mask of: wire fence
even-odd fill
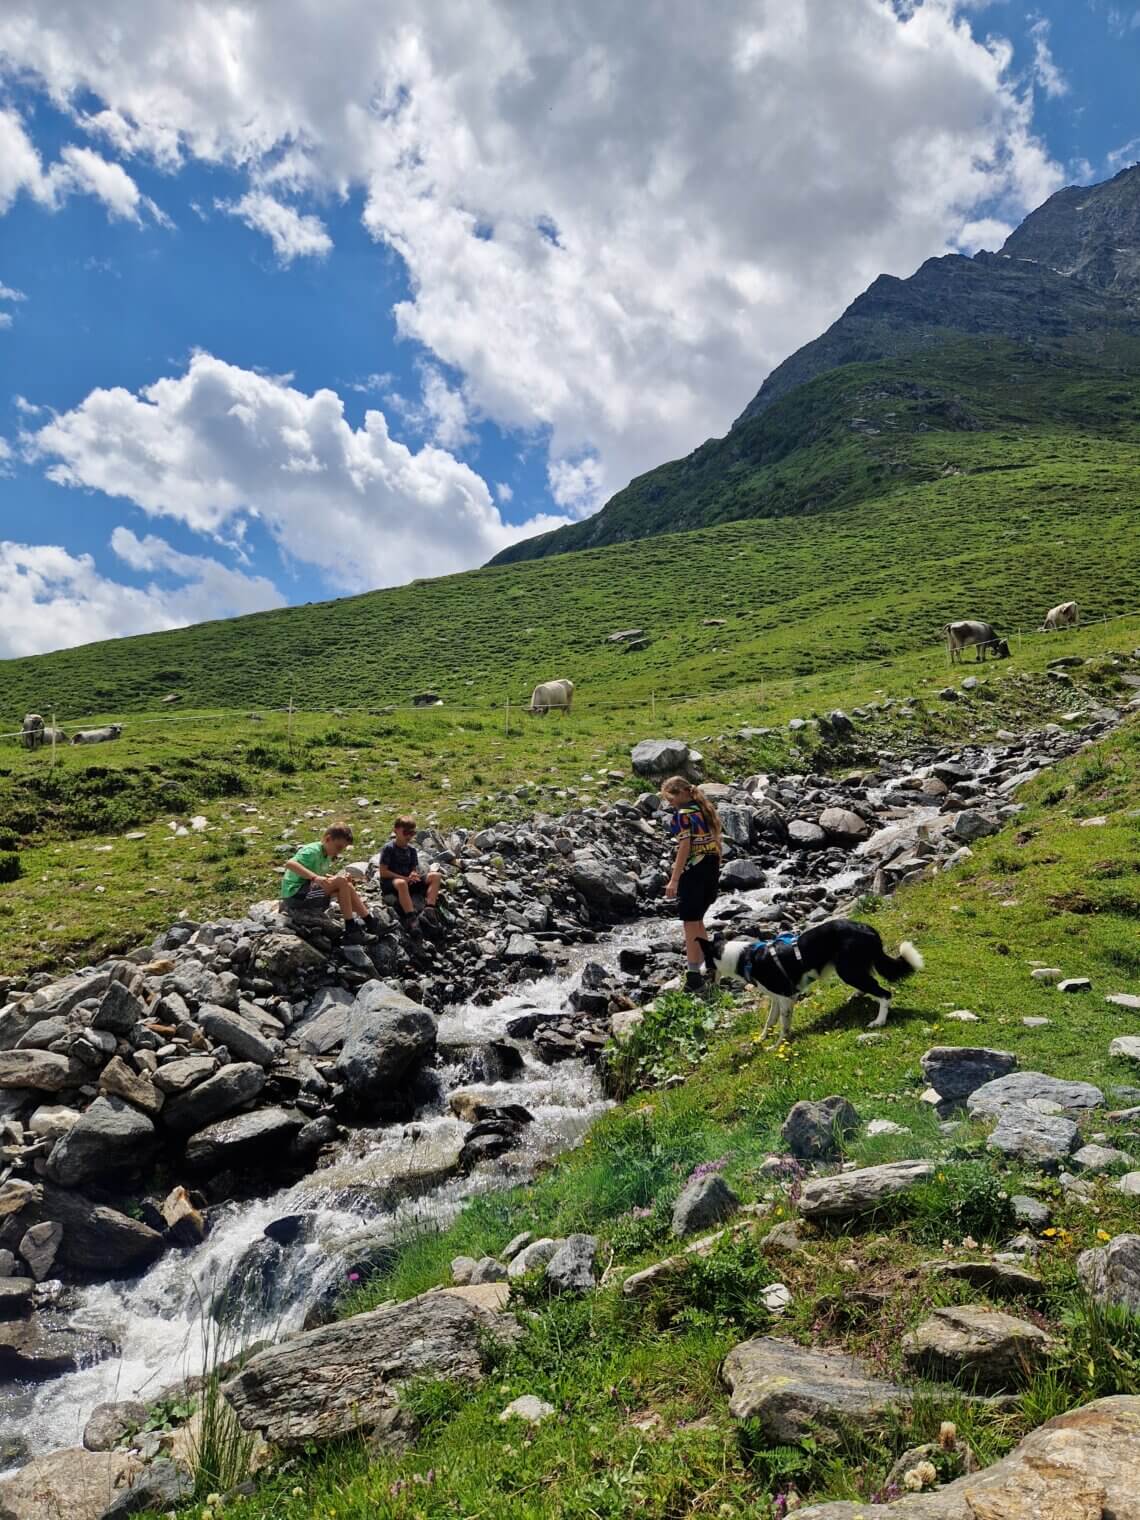
[[[480,704],[461,705],[450,701],[387,703],[377,709],[345,711],[339,708],[298,708],[291,702],[288,707],[252,706],[247,719],[252,722],[269,717],[286,717],[291,740],[294,719],[301,716],[359,721],[363,717],[382,718],[398,712],[430,712],[443,706],[448,716],[489,716],[501,711],[507,732],[512,718],[530,710],[532,697],[526,693],[518,697],[492,698]],[[83,731],[85,725],[126,729],[182,723],[202,723],[216,720],[235,721],[234,708],[196,709],[193,713],[127,714],[112,719],[91,716],[59,719],[45,714],[44,749],[69,746],[75,742],[74,730]],[[700,693],[649,693],[641,698],[615,702],[575,699],[569,709],[551,708],[550,712],[626,712],[648,708],[654,720],[658,710],[709,699],[717,693],[707,690]],[[1139,609],[1096,619],[1083,618],[1080,627],[1102,626],[1140,617]],[[1055,637],[1052,630],[1019,626],[1012,632],[1019,648],[1026,639]],[[0,740],[24,740],[28,732],[22,728],[0,733]],[[763,706],[764,681],[758,681],[759,701]],[[54,742],[46,736],[48,729],[60,736]]]

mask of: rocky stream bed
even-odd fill
[[[446,1222],[474,1192],[511,1185],[581,1138],[605,1104],[605,1045],[635,1024],[639,1010],[678,978],[680,933],[661,897],[670,857],[655,792],[631,801],[481,830],[421,833],[420,855],[446,872],[445,925],[437,938],[411,938],[377,898],[382,934],[351,946],[331,919],[299,930],[266,901],[238,920],[175,923],[151,945],[63,976],[0,979],[0,1462],[13,1469],[60,1448],[107,1445],[90,1421],[98,1405],[152,1402],[201,1369],[203,1312],[240,1324],[244,1340],[271,1341],[302,1326],[336,1340],[333,1306],[351,1284],[383,1266],[403,1230]],[[807,926],[867,891],[882,893],[965,858],[972,843],[1016,815],[1018,787],[1045,767],[1110,732],[1120,714],[1099,709],[1078,729],[1057,725],[983,745],[891,755],[842,775],[753,776],[710,786],[724,825],[727,858],[714,920],[737,934]],[[949,1104],[1013,1074],[981,1064],[966,1078],[950,1056],[927,1075]],[[635,768],[650,777],[699,763],[678,741],[650,741],[634,750]],[[511,1261],[458,1268],[472,1295],[506,1277]],[[34,1517],[17,1474],[0,1487],[0,1513]],[[1019,1102],[1000,1111],[1063,1124],[1071,1106]],[[472,1324],[504,1302],[499,1295],[453,1301]],[[250,1422],[289,1444],[261,1407]],[[566,1271],[590,1274],[572,1243]],[[839,713],[825,721],[833,738],[852,722]],[[835,1184],[814,1183],[824,1215]],[[563,1242],[527,1263],[556,1262]],[[93,1504],[75,1514],[126,1513]]]

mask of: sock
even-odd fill
[[[703,961],[693,962],[689,961],[687,964],[687,971],[694,973],[703,974],[704,970],[704,965]]]

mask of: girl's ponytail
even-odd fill
[[[699,808],[705,823],[714,838],[718,854],[723,853],[722,846],[722,827],[718,812],[714,803],[705,794],[699,786],[691,785],[691,795]]]

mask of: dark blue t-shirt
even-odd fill
[[[398,876],[405,877],[418,870],[418,854],[415,847],[401,845],[391,841],[383,847],[380,857],[380,864]]]

